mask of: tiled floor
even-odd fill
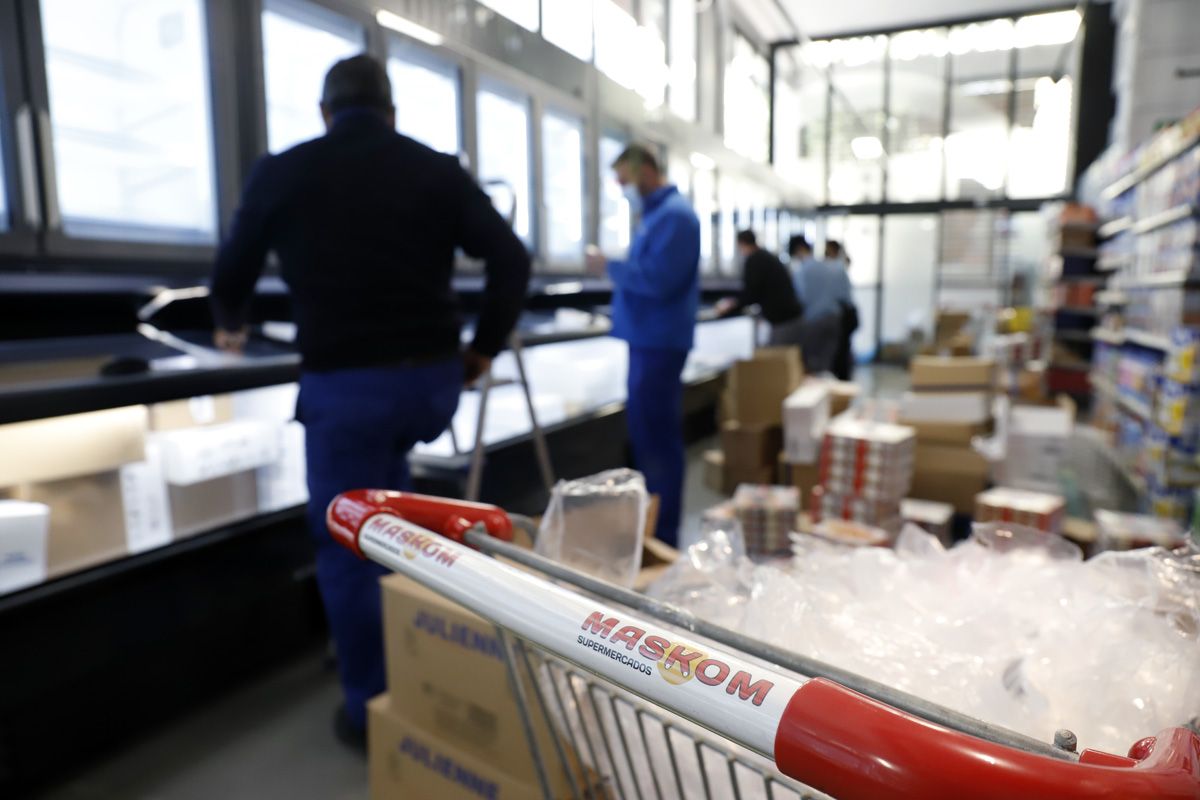
[[[366,761],[341,747],[332,735],[332,715],[340,700],[335,676],[320,654],[314,654],[231,694],[94,767],[47,794],[48,800],[150,799],[155,800],[274,800],[348,800],[367,797]],[[696,539],[701,512],[725,498],[704,486],[702,452],[716,442],[710,439],[689,449],[683,546]],[[867,396],[894,396],[907,388],[907,374],[898,368],[862,369],[856,376]]]

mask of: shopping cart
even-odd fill
[[[1117,798],[1124,800],[1200,798],[1200,737],[1185,728],[1170,729],[1136,743],[1126,757],[1088,750],[1075,754],[1072,734],[1060,730],[1054,745],[1033,740],[690,617],[685,612],[562,567],[512,544],[514,526],[524,522],[493,506],[387,491],[363,490],[340,495],[327,510],[330,534],[359,556],[375,560],[466,607],[496,625],[545,798],[564,796],[551,788],[551,770],[563,769],[574,797],[608,798],[783,797],[877,800],[892,798],[1004,800],[1012,799]],[[542,724],[558,733],[547,748],[534,730]]]

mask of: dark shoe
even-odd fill
[[[367,754],[367,733],[365,729],[358,728],[352,724],[344,707],[339,707],[335,714],[333,727],[336,739],[348,749],[365,758]]]

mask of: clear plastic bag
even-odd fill
[[[690,552],[652,586],[649,593],[716,623],[884,683],[976,717],[1049,742],[1057,728],[1071,728],[1083,746],[1123,753],[1134,740],[1186,722],[1200,713],[1200,552],[1195,545],[1171,551],[1160,548],[1104,553],[1085,562],[1076,546],[1058,536],[1007,524],[976,525],[972,537],[949,550],[917,526],[905,526],[893,549],[841,546],[804,533],[796,536],[793,559],[755,566],[743,557],[695,560]]]
[[[535,550],[540,554],[599,578],[627,587],[632,587],[641,566],[648,500],[644,479],[640,472],[628,469],[616,469],[575,480],[559,481],[554,488],[540,527]]]

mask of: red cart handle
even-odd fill
[[[1110,798],[1114,800],[1197,800],[1200,796],[1200,738],[1182,727],[1161,732],[1148,749],[1142,741],[1134,748],[1141,761],[1085,749],[1077,763],[1052,759],[960,734],[897,710],[819,677],[807,682],[795,692],[780,721],[774,750],[778,768],[783,772],[842,800],[883,800],[887,798],[921,798],[925,800],[1066,800],[1070,798]]]
[[[461,500],[454,500],[406,492],[372,489],[348,491],[338,496],[329,506],[325,518],[331,534],[338,541],[360,557],[365,558],[358,544],[359,531],[363,523],[374,514],[389,513],[460,543],[464,541],[466,531],[481,522],[492,537],[511,542],[513,535],[513,526],[508,514],[496,506]]]

